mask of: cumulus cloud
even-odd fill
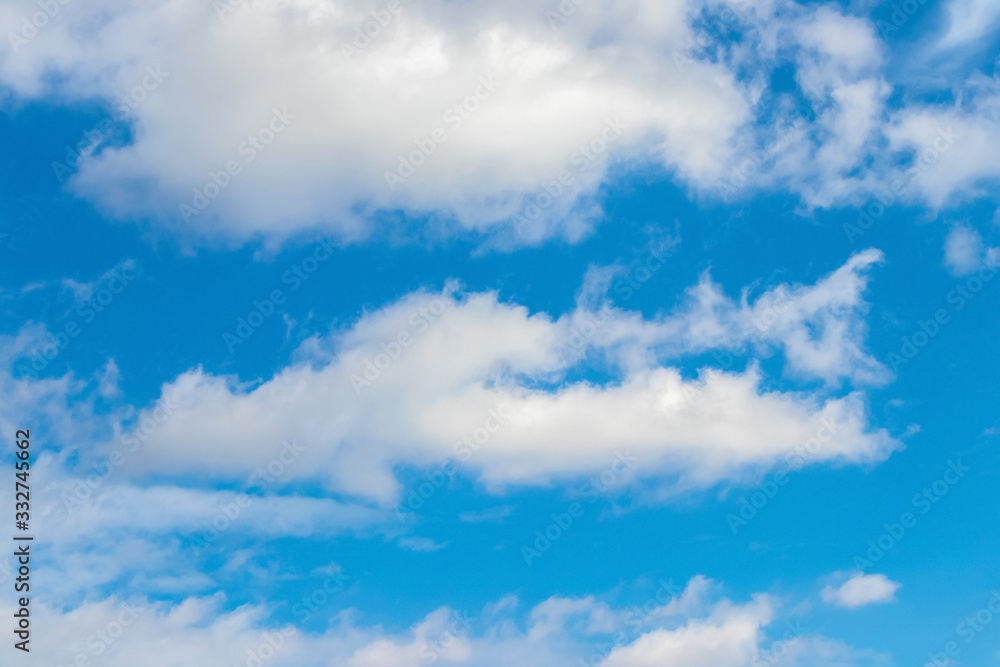
[[[652,631],[628,646],[615,649],[603,664],[609,667],[641,667],[676,662],[694,667],[710,666],[731,667],[748,664],[758,653],[762,627],[768,625],[772,619],[773,613],[770,605],[765,599],[742,607],[723,605],[716,609],[711,617],[690,622],[682,627],[670,630],[664,629]]]
[[[771,29],[756,22],[756,34],[761,34],[754,53],[741,61],[750,72],[777,66],[785,56],[794,60],[799,93],[773,93],[776,110],[769,115],[759,103],[752,110],[764,122],[741,136],[740,161],[720,188],[725,194],[751,183],[750,193],[762,188],[797,193],[809,209],[859,204],[876,196],[887,205],[900,201],[937,209],[988,193],[998,182],[995,140],[999,101],[996,79],[974,72],[949,73],[941,98],[949,101],[930,104],[890,77],[885,65],[886,46],[878,37],[871,19],[841,14],[831,6],[819,6],[810,11],[785,6]],[[958,29],[968,32],[979,19],[992,20],[995,13],[980,2],[957,0],[948,7]],[[900,101],[891,101],[893,93],[903,93]]]
[[[582,661],[614,667],[672,663],[726,666],[744,665],[775,646],[765,641],[765,632],[776,616],[775,604],[764,594],[742,603],[718,597],[700,576],[692,581],[682,596],[653,604],[651,612],[639,616],[591,597],[575,598],[553,597],[524,612],[518,609],[517,599],[508,599],[472,615],[444,607],[430,613],[407,630],[392,632],[355,623],[352,613],[319,608],[331,621],[324,632],[307,632],[270,621],[270,607],[250,605],[228,610],[224,597],[190,598],[175,604],[135,598],[126,600],[112,598],[61,611],[42,603],[34,612],[33,664],[72,664],[79,654],[109,667],[138,664],[167,667],[182,663],[294,665],[308,667],[335,664],[357,667],[384,667],[430,661],[474,667],[498,667],[511,664],[570,667]],[[885,657],[853,649],[840,643],[804,632],[789,639],[782,653],[794,665],[828,666],[849,664],[864,667],[885,663]],[[697,609],[682,610],[676,603],[683,596],[696,603]],[[13,609],[0,605],[0,612],[9,616]]]
[[[871,574],[867,575],[859,573],[852,576],[839,586],[827,585],[822,591],[822,599],[827,602],[841,607],[854,608],[872,604],[888,603],[895,601],[895,593],[902,585],[889,579],[883,574]]]
[[[582,293],[579,308],[556,319],[499,300],[493,293],[463,293],[452,285],[439,295],[419,291],[369,314],[350,327],[307,345],[308,361],[289,366],[263,383],[246,385],[195,368],[163,386],[158,406],[171,405],[170,416],[159,419],[156,405],[139,413],[136,423],[156,423],[121,468],[132,474],[194,474],[242,478],[271,459],[284,440],[294,438],[304,446],[301,461],[288,475],[324,478],[332,490],[392,503],[399,491],[392,468],[396,465],[431,466],[450,460],[488,485],[535,484],[602,471],[625,457],[628,479],[652,479],[677,488],[709,485],[772,466],[822,433],[826,439],[812,461],[877,462],[899,445],[885,431],[868,429],[863,394],[766,390],[755,362],[742,371],[705,368],[698,377],[686,377],[669,362],[702,352],[783,351],[793,372],[827,379],[884,380],[884,369],[864,352],[864,272],[881,257],[876,251],[859,254],[814,286],[782,286],[783,303],[775,303],[772,291],[757,300],[731,301],[709,282],[702,282],[675,312],[652,320],[619,309],[588,310],[588,292]],[[616,377],[603,383],[569,381],[566,374],[585,360],[589,368],[604,362]],[[119,449],[126,441],[121,436],[107,446]]]
[[[552,183],[561,191],[545,220],[560,222],[558,229],[531,224],[527,236],[578,235],[594,214],[588,199],[613,161],[641,155],[694,180],[714,178],[732,154],[730,139],[749,114],[743,90],[725,66],[698,61],[678,69],[670,56],[693,41],[688,2],[589,2],[554,30],[535,3],[402,3],[398,12],[388,13],[383,3],[295,0],[245,3],[220,18],[210,5],[189,0],[159,0],[155,3],[106,1],[66,5],[54,21],[15,53],[6,42],[0,80],[19,96],[34,97],[56,92],[71,99],[113,98],[151,82],[146,67],[160,67],[162,80],[132,108],[133,143],[94,150],[84,159],[72,187],[116,212],[180,220],[180,203],[191,205],[218,172],[211,206],[188,220],[200,230],[247,236],[262,232],[283,237],[317,225],[351,236],[377,211],[432,212],[465,228],[485,228],[509,219],[525,207],[525,197]],[[16,25],[19,5],[10,1],[0,4],[0,18]],[[240,174],[225,176],[228,162],[236,161]],[[261,150],[247,137],[263,132]],[[271,126],[276,108],[287,120]],[[61,74],[54,91],[50,72]],[[367,39],[360,31],[380,32]]]
[[[523,0],[505,3],[402,2],[394,13],[374,1],[289,0],[241,3],[219,15],[212,5],[189,0],[119,1],[62,4],[58,16],[23,43],[1,43],[0,82],[15,99],[58,99],[72,105],[102,101],[112,107],[117,130],[100,129],[79,156],[61,157],[72,188],[116,215],[146,217],[208,236],[284,239],[315,228],[356,239],[407,214],[429,233],[494,232],[531,243],[553,236],[576,240],[600,218],[599,187],[613,165],[661,170],[700,191],[713,191],[751,163],[756,187],[791,189],[815,207],[847,202],[892,180],[880,143],[889,139],[895,155],[936,137],[925,132],[924,107],[906,108],[889,119],[885,104],[891,90],[882,73],[882,49],[870,21],[827,6],[807,7],[791,3],[724,3],[591,0],[565,16]],[[969,187],[997,151],[971,141],[968,150],[982,153],[948,178],[919,181],[934,202]],[[773,99],[766,85],[771,72],[793,61],[800,91]],[[961,124],[969,134],[989,140],[992,122],[978,109]],[[20,25],[21,4],[0,1],[0,22]],[[794,121],[781,111],[789,104],[810,106],[815,112],[809,121]]]
[[[1000,116],[1000,82],[976,74],[967,81],[953,103],[911,104],[894,113],[884,133],[892,151],[908,157],[902,168],[895,169],[884,179],[886,184],[892,184],[896,192],[905,189],[907,198],[940,208],[951,202],[982,195],[1000,179],[1000,164],[995,157],[1000,147],[998,120]]]
[[[27,421],[55,446],[33,470],[44,499],[35,522],[52,537],[48,569],[59,572],[66,597],[131,580],[123,590],[201,592],[213,582],[211,572],[192,575],[177,566],[202,547],[235,549],[248,540],[354,534],[400,536],[386,527],[389,512],[370,503],[393,504],[399,495],[395,466],[435,466],[449,460],[490,487],[548,483],[614,468],[626,478],[673,490],[743,479],[817,443],[813,462],[876,462],[900,445],[884,431],[868,427],[863,393],[839,385],[882,380],[881,367],[864,351],[867,275],[882,255],[866,250],[813,285],[777,285],[752,298],[749,289],[732,299],[706,275],[671,311],[651,318],[616,307],[609,296],[629,282],[615,269],[593,269],[581,289],[576,308],[556,318],[499,300],[494,293],[467,293],[450,283],[442,293],[415,292],[368,314],[349,327],[310,341],[299,353],[305,358],[265,381],[245,384],[194,369],[164,384],[159,400],[141,411],[123,405],[110,420],[94,409],[97,402],[117,398],[108,390],[111,362],[88,379],[15,377],[11,367],[51,341],[43,325],[27,324],[15,335],[0,337],[0,421],[12,431]],[[724,368],[735,368],[734,355],[782,354],[790,375],[828,383],[808,391],[764,389],[760,366],[752,362],[743,370],[706,369],[693,378],[671,364],[710,351]],[[361,501],[294,496],[292,482],[304,479],[325,481],[329,489]],[[605,368],[611,376],[602,382],[569,380],[569,372],[583,368]],[[399,546],[428,550],[439,545],[410,538]],[[462,517],[466,520],[502,520],[501,513]],[[153,484],[137,486],[136,475],[155,474]],[[95,546],[89,535],[110,536]]]

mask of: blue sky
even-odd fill
[[[893,4],[764,2],[402,3],[98,1],[89,4],[0,1],[3,156],[0,183],[0,424],[8,460],[17,428],[32,430],[32,527],[37,538],[31,655],[5,647],[3,665],[453,665],[752,666],[996,665],[1000,660],[1000,582],[996,575],[998,349],[994,334],[1000,296],[998,10],[982,0]],[[3,616],[13,612],[12,557],[0,559]]]

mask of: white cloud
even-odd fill
[[[61,6],[60,14],[15,54],[5,41],[0,81],[18,99],[52,98],[76,104],[129,96],[132,144],[104,144],[84,157],[70,187],[117,215],[147,217],[181,230],[180,204],[194,204],[195,191],[222,192],[190,220],[189,234],[275,240],[321,229],[346,238],[364,237],[406,212],[431,235],[471,231],[535,242],[554,236],[577,240],[601,217],[597,191],[612,165],[663,170],[697,190],[711,193],[749,163],[755,188],[797,192],[809,207],[852,204],[901,176],[894,164],[909,151],[934,144],[937,126],[959,129],[966,143],[920,177],[910,196],[938,206],[953,196],[974,194],[983,179],[996,177],[995,122],[985,108],[951,111],[911,105],[890,114],[885,107],[893,86],[885,80],[883,50],[870,20],[840,13],[834,6],[802,6],[792,3],[736,3],[728,25],[742,36],[736,41],[705,30],[698,20],[706,6],[697,1],[589,0],[553,30],[539,5],[522,0],[505,3],[406,2],[363,50],[347,59],[342,50],[383,5],[369,1],[289,0],[245,3],[223,17],[196,0],[96,1]],[[778,95],[776,112],[766,94],[773,70],[793,62],[800,93]],[[420,144],[436,146],[402,185],[385,180]],[[795,121],[780,109],[800,103],[802,95],[817,113],[814,121]],[[1,0],[0,20],[16,26],[23,10],[14,0]],[[260,150],[242,142],[261,130],[270,142]],[[983,82],[972,78],[960,85],[967,100]],[[476,110],[458,116],[448,110],[465,101]],[[270,131],[276,108],[292,116]],[[527,213],[528,224],[512,225],[513,215]],[[718,14],[722,5],[709,2],[708,12]],[[429,140],[437,127],[444,144]],[[558,183],[564,169],[573,177]]]
[[[868,20],[839,13],[830,5],[809,8],[786,3],[776,19],[760,18],[753,26],[753,33],[761,35],[739,62],[739,68],[761,73],[794,62],[799,91],[776,92],[764,84],[761,92],[769,93],[763,100],[775,102],[773,111],[761,102],[754,110],[762,124],[747,127],[741,135],[742,155],[720,188],[726,193],[728,185],[741,189],[744,181],[753,185],[743,194],[752,194],[764,189],[798,193],[808,207],[826,207],[848,201],[870,188],[870,176],[864,176],[873,147],[884,125],[885,104],[892,87],[882,77],[883,47]]]
[[[64,441],[76,438],[97,438],[93,416],[93,401],[87,398],[87,381],[68,374],[59,378],[43,378],[36,380],[30,376],[36,372],[35,368],[42,370],[60,353],[59,345],[42,324],[28,322],[23,324],[16,334],[0,334],[0,427],[11,434],[29,424],[46,423],[50,437]]]
[[[805,122],[794,110],[802,108],[797,96],[778,94],[779,110],[764,126],[741,135],[750,147],[742,151],[753,159],[740,162],[741,167],[757,165],[746,178],[759,188],[797,193],[809,209],[862,204],[878,195],[882,201],[927,205],[937,209],[991,193],[1000,177],[997,140],[1000,103],[996,79],[973,73],[951,74],[939,81],[941,97],[955,102],[929,104],[912,95],[901,82],[890,79],[885,67],[885,45],[878,39],[872,21],[840,14],[830,6],[821,6],[810,12],[803,9],[774,25],[775,41],[782,47],[773,54],[760,48],[743,63],[754,72],[781,62],[781,55],[788,52],[796,63],[795,78],[815,118]],[[956,0],[949,5],[953,17],[996,19],[994,10],[986,10],[978,0]],[[941,64],[939,58],[922,66],[930,71]],[[894,93],[903,93],[901,102],[889,101]]]
[[[984,258],[984,246],[981,236],[974,228],[963,225],[956,225],[950,230],[945,243],[945,262],[949,270],[956,276],[965,276],[975,271],[982,265]]]
[[[909,156],[901,168],[894,169],[883,179],[886,186],[897,182],[902,183],[906,199],[921,201],[935,208],[984,194],[1000,180],[1000,162],[996,159],[1000,146],[1000,82],[976,74],[962,85],[954,103],[933,105],[911,104],[894,113],[885,131],[892,153]]]
[[[771,622],[773,613],[770,603],[764,598],[742,607],[723,604],[716,608],[709,618],[690,621],[682,627],[670,630],[662,629],[647,633],[631,644],[614,650],[603,664],[607,667],[649,667],[671,663],[688,665],[692,667],[737,667],[748,664],[757,655],[762,628]]]
[[[407,630],[396,632],[355,624],[352,611],[338,612],[334,606],[317,611],[331,621],[324,633],[307,632],[270,621],[271,607],[248,605],[228,610],[224,597],[190,598],[176,605],[136,598],[125,600],[112,598],[61,611],[41,602],[33,611],[32,665],[73,664],[79,654],[108,667],[142,664],[151,667],[171,667],[178,664],[253,665],[315,667],[334,664],[356,667],[391,667],[429,661],[473,667],[500,667],[508,665],[571,667],[583,660],[610,667],[673,663],[724,667],[749,664],[755,656],[774,647],[764,641],[764,632],[777,614],[772,601],[762,594],[743,604],[710,595],[695,579],[684,594],[697,596],[701,610],[679,611],[671,603],[662,604],[637,624],[626,625],[626,612],[593,598],[549,598],[526,613],[517,612],[516,600],[506,599],[475,616],[444,608],[433,611]],[[857,667],[886,664],[886,657],[859,651],[816,635],[806,633],[792,638],[785,648],[790,664],[823,667],[850,665]],[[8,619],[14,610],[6,603],[0,611]]]
[[[398,464],[429,466],[451,459],[489,485],[540,484],[617,467],[624,479],[650,479],[678,488],[709,485],[772,466],[819,436],[826,439],[812,461],[879,461],[900,444],[883,431],[868,430],[863,396],[857,391],[838,396],[761,389],[761,373],[754,363],[742,372],[703,371],[699,378],[686,378],[666,362],[713,350],[782,350],[793,373],[829,379],[885,380],[884,369],[864,352],[865,271],[881,257],[876,251],[859,254],[814,286],[783,286],[784,302],[776,304],[770,291],[756,301],[733,302],[704,280],[675,314],[651,320],[611,307],[598,314],[585,309],[593,294],[581,293],[581,307],[555,320],[487,293],[456,294],[452,285],[440,296],[419,292],[367,315],[349,329],[310,344],[311,360],[288,367],[261,384],[243,385],[195,368],[163,386],[161,402],[176,407],[121,467],[133,474],[207,474],[240,479],[272,459],[283,441],[295,438],[305,450],[287,478],[318,477],[336,491],[394,503],[399,489],[391,468]],[[603,357],[618,377],[604,384],[565,381],[566,373],[579,364],[583,352],[590,363]],[[154,416],[150,408],[139,415],[139,421]],[[832,435],[822,423],[836,424]],[[624,469],[615,460],[633,461]]]
[[[113,398],[118,396],[121,392],[119,385],[120,373],[118,366],[113,359],[109,359],[105,365],[103,373],[100,378],[99,383],[99,391],[100,395],[106,398]]]
[[[247,2],[220,20],[211,5],[192,0],[102,1],[64,5],[59,16],[15,54],[5,40],[0,80],[22,97],[39,97],[54,91],[73,101],[120,96],[143,82],[147,66],[159,66],[166,75],[133,109],[134,144],[120,147],[105,146],[85,159],[72,187],[116,212],[179,220],[179,206],[235,159],[243,168],[206,211],[190,220],[197,231],[246,237],[262,232],[278,238],[317,226],[354,236],[375,211],[402,209],[456,219],[460,227],[484,229],[522,210],[525,198],[569,170],[574,176],[538,228],[527,229],[526,236],[579,235],[594,214],[588,199],[613,160],[645,156],[693,181],[713,180],[732,158],[731,138],[749,116],[744,92],[725,66],[699,61],[678,69],[672,56],[694,42],[687,1],[595,0],[581,7],[557,31],[551,28],[538,4],[520,0],[499,5],[478,0],[459,9],[447,1],[407,2],[364,50],[347,60],[341,49],[383,4],[362,1],[294,0]],[[390,192],[384,175],[430,137],[440,127],[447,139],[405,183]],[[264,151],[240,150],[241,142],[267,125],[275,107],[295,116]],[[608,119],[620,118],[627,127],[605,150],[601,145]],[[0,4],[0,19],[16,24],[20,5],[9,0]],[[470,110],[465,119],[448,110],[467,99]],[[593,141],[592,158],[578,151]]]
[[[797,27],[797,36],[799,43],[815,52],[828,65],[840,71],[827,72],[825,76],[848,75],[873,69],[880,64],[882,47],[876,36],[872,25],[864,19],[840,14],[830,6],[820,6]],[[809,74],[819,75],[818,71]]]
[[[596,300],[591,309],[602,308],[607,319],[592,336],[594,346],[615,350],[625,365],[637,358],[639,366],[647,363],[653,350],[661,357],[674,358],[715,349],[756,349],[759,353],[778,348],[784,353],[791,371],[797,375],[821,378],[832,383],[847,379],[863,384],[881,384],[890,378],[887,370],[864,350],[866,302],[864,298],[870,270],[884,259],[880,251],[870,249],[853,256],[841,267],[813,285],[780,285],[766,291],[754,300],[750,299],[748,290],[744,290],[738,303],[727,297],[706,273],[698,284],[687,291],[686,299],[674,314],[646,321],[637,314],[614,310]],[[587,292],[614,284],[614,292],[628,296],[632,293],[626,281],[614,281],[614,274],[604,274],[602,281],[594,278],[598,271],[592,271],[587,287],[581,291],[581,298],[595,300]],[[575,313],[571,324],[575,330],[586,330],[586,322],[596,317],[589,312]]]
[[[936,50],[953,49],[957,47],[967,47],[991,33],[1000,19],[1000,5],[990,0],[950,0],[945,7],[947,18],[947,29],[934,46]]]
[[[881,255],[867,250],[812,286],[784,285],[733,300],[706,277],[670,313],[649,319],[611,306],[607,297],[620,273],[594,269],[581,290],[577,308],[555,319],[500,300],[492,293],[462,293],[452,284],[440,296],[420,291],[368,314],[347,329],[311,341],[302,351],[308,360],[285,369],[266,382],[243,385],[195,369],[164,385],[162,400],[134,415],[126,405],[110,421],[94,412],[94,402],[107,399],[110,365],[88,379],[14,379],[9,367],[49,339],[42,325],[26,324],[17,335],[0,337],[0,420],[11,432],[27,421],[52,445],[52,456],[35,465],[36,483],[44,490],[36,521],[51,539],[52,564],[67,597],[130,579],[126,591],[204,592],[215,572],[192,574],[177,567],[189,551],[188,538],[200,538],[217,519],[225,534],[208,547],[238,547],[249,539],[383,533],[389,540],[406,531],[385,510],[341,500],[290,495],[288,483],[305,478],[325,481],[331,490],[391,504],[399,492],[394,465],[433,466],[450,459],[488,485],[543,484],[612,468],[626,481],[643,478],[671,491],[745,477],[782,460],[814,438],[821,448],[812,461],[870,462],[882,459],[899,444],[883,431],[869,429],[861,393],[834,391],[841,380],[865,383],[879,367],[864,350],[867,273]],[[790,373],[833,383],[809,392],[763,390],[759,367],[687,378],[669,364],[693,354],[783,352]],[[584,364],[608,368],[616,378],[601,384],[566,381],[567,372]],[[437,548],[427,540],[403,538],[402,548]],[[155,473],[153,485],[136,486],[135,474]],[[222,481],[235,491],[203,490]],[[371,385],[357,385],[368,369]],[[399,345],[401,332],[409,334],[408,345]],[[497,416],[506,422],[491,434]],[[89,536],[109,536],[95,545]],[[131,416],[124,431],[118,419]]]
[[[112,584],[120,595],[167,593],[197,594],[216,587],[221,573],[211,565],[213,556],[223,554],[237,546],[282,538],[331,538],[348,535],[364,538],[379,535],[390,537],[401,530],[395,517],[387,511],[329,499],[276,493],[275,483],[262,494],[257,484],[243,491],[208,490],[159,484],[142,487],[131,484],[121,471],[102,460],[99,465],[76,470],[67,464],[69,450],[56,457],[44,453],[32,467],[32,483],[39,492],[32,519],[38,533],[47,536],[47,549],[40,555],[42,568],[54,574],[52,579],[39,582],[35,589],[45,598],[72,602]],[[13,491],[3,490],[0,497],[13,502]]]
[[[895,601],[895,593],[902,585],[889,579],[883,574],[871,574],[867,575],[858,573],[839,586],[827,585],[822,591],[822,599],[829,603],[848,608],[855,608],[871,604],[887,603]]]

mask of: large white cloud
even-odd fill
[[[884,659],[808,633],[774,631],[775,603],[764,595],[742,604],[717,598],[718,586],[700,577],[691,581],[683,595],[657,596],[641,607],[617,608],[594,598],[551,598],[525,613],[516,613],[517,600],[507,597],[472,619],[447,609],[433,611],[407,631],[393,633],[356,624],[335,598],[308,616],[330,619],[329,629],[321,634],[272,622],[272,606],[225,607],[223,597],[191,598],[176,604],[149,601],[146,595],[184,596],[216,590],[220,574],[237,569],[253,577],[259,568],[252,550],[231,550],[229,537],[241,532],[253,539],[377,531],[391,538],[387,512],[321,499],[272,494],[279,481],[268,482],[267,494],[239,504],[236,493],[156,485],[135,487],[120,468],[100,469],[83,504],[65,503],[88,478],[66,476],[68,459],[80,453],[73,446],[35,462],[33,481],[41,496],[33,519],[37,533],[48,545],[35,564],[58,577],[40,580],[33,599],[34,649],[28,664],[72,664],[81,656],[108,666],[132,664],[171,665],[196,659],[217,664],[266,664],[384,666],[424,660],[431,656],[444,663],[500,667],[514,657],[525,664],[576,665],[580,659],[609,666],[644,665],[652,656],[695,664],[742,664],[754,656],[783,655],[790,665],[883,665]],[[466,295],[462,301],[418,294],[365,318],[334,344],[335,353],[376,351],[369,333],[389,331],[402,321],[393,310],[425,307],[429,315],[438,300],[447,306],[422,335],[438,339],[436,347],[458,356],[459,369],[474,356],[455,341],[481,330],[498,331],[504,358],[521,371],[567,363],[553,350],[571,322],[527,315],[522,308],[497,303],[493,295]],[[91,434],[99,422],[85,399],[79,412],[72,407],[82,384],[99,393],[99,381],[84,379],[48,387],[51,381],[13,380],[5,368],[0,383],[6,396],[49,388],[54,404],[22,413],[44,430],[66,424],[69,432]],[[214,542],[213,557],[224,556],[218,569],[206,568],[184,539],[223,514],[229,516],[229,536]],[[40,334],[36,325],[3,340],[3,353],[16,357],[37,344]],[[719,307],[723,294],[702,292],[724,321],[755,313],[755,301]],[[823,288],[837,273],[812,288],[785,287],[790,302],[828,299],[839,291]],[[811,402],[805,398],[774,396],[749,391],[741,400],[792,404]],[[865,434],[855,433],[845,441],[824,444],[857,457]],[[334,563],[314,583],[319,588],[336,574],[335,592],[343,579]],[[280,442],[252,464],[282,461]],[[450,389],[455,379],[427,374],[429,387]],[[466,377],[475,386],[490,360],[481,360]],[[289,470],[310,465],[304,454],[286,463]],[[309,390],[342,378],[311,377]],[[692,319],[684,308],[660,321]],[[747,379],[715,378],[731,390]],[[153,431],[165,430],[184,414],[173,414]],[[371,387],[396,385],[388,373]],[[551,343],[539,352],[531,343],[538,337]],[[12,576],[9,560],[0,569],[4,582]],[[122,597],[100,600],[102,592],[111,589]],[[436,363],[447,364],[448,354],[437,354]],[[852,261],[850,273],[868,265]],[[710,330],[704,311],[693,309]],[[852,318],[857,302],[841,314]],[[10,420],[7,402],[0,414]],[[608,390],[594,387],[595,397]],[[483,335],[479,343],[498,339]],[[208,472],[217,479],[218,466]]]
[[[135,136],[132,145],[105,148],[85,160],[73,186],[117,211],[179,218],[179,203],[192,203],[194,192],[235,159],[243,168],[210,207],[189,221],[205,231],[222,228],[244,235],[260,231],[281,235],[316,225],[350,233],[373,211],[400,209],[456,216],[463,226],[481,227],[512,216],[524,207],[523,198],[552,182],[563,190],[546,219],[568,219],[564,234],[578,234],[590,208],[571,216],[580,194],[593,191],[612,159],[641,154],[694,179],[714,178],[731,157],[730,139],[749,114],[743,91],[725,67],[700,61],[678,69],[671,55],[693,41],[688,2],[588,2],[554,30],[537,3],[400,2],[394,14],[382,2],[310,0],[248,1],[219,18],[211,4],[190,0],[72,3],[17,51],[5,43],[0,79],[23,97],[51,92],[49,72],[60,73],[59,93],[77,98],[118,96],[145,82],[156,85],[133,110]],[[437,127],[445,139],[413,174],[390,190],[385,174],[432,137]],[[269,124],[276,108],[293,116],[262,152],[239,144]],[[378,26],[372,11],[387,24],[358,52],[345,55],[359,28]],[[17,25],[22,8],[9,0],[0,5],[0,24]],[[147,66],[160,67],[167,77],[156,83],[147,76]],[[572,183],[557,183],[564,170]],[[548,233],[533,226],[528,235]]]
[[[181,227],[184,216],[197,234],[280,239],[317,227],[352,238],[391,223],[399,210],[425,222],[431,235],[469,229],[516,234],[528,243],[553,235],[576,239],[600,216],[596,190],[616,162],[665,169],[695,189],[710,192],[735,181],[799,193],[809,206],[843,205],[892,182],[894,161],[916,143],[934,142],[937,120],[927,128],[920,105],[891,113],[885,107],[891,88],[882,71],[883,51],[870,21],[828,6],[806,7],[791,3],[707,3],[691,0],[564,3],[573,13],[528,2],[486,3],[413,2],[385,3],[363,0],[246,0],[219,14],[212,5],[192,0],[99,1],[66,4],[28,39],[0,42],[0,81],[16,99],[45,98],[77,104],[101,99],[114,107],[114,118],[132,130],[128,144],[107,140],[120,132],[98,125],[71,186],[121,216],[145,216]],[[992,174],[986,109],[969,115],[965,163],[947,178],[919,182],[934,204]],[[35,6],[8,0],[0,1],[0,22],[17,37]],[[775,93],[767,88],[773,69],[794,62],[800,92]],[[434,149],[410,175],[396,173],[421,144]],[[816,111],[812,120],[796,120],[784,110],[804,104]],[[200,205],[207,189],[206,209],[182,215],[180,205]],[[894,151],[888,159],[883,148],[887,137]],[[367,27],[377,36],[357,37]]]
[[[882,430],[869,430],[862,393],[834,391],[844,377],[862,384],[886,379],[885,370],[864,351],[865,273],[881,254],[868,250],[813,286],[779,286],[755,300],[730,301],[711,281],[703,281],[675,312],[652,320],[596,302],[588,287],[581,294],[581,306],[557,319],[497,300],[492,293],[463,293],[451,285],[440,296],[420,291],[367,315],[350,328],[313,341],[302,350],[309,357],[261,383],[246,385],[195,368],[163,386],[160,402],[142,412],[107,448],[128,451],[120,468],[131,473],[186,474],[243,478],[275,457],[285,440],[296,439],[305,449],[289,478],[320,477],[335,491],[391,502],[398,497],[393,465],[431,466],[453,459],[490,485],[535,484],[605,470],[622,455],[635,457],[625,476],[681,486],[704,486],[759,471],[808,446],[817,450],[811,461],[871,462],[882,459],[899,444]],[[833,382],[829,388],[805,392],[764,390],[760,370],[753,362],[744,370],[704,369],[698,378],[686,377],[671,363],[712,349],[719,354],[784,352],[790,373]],[[583,358],[585,368],[607,368],[613,378],[599,383],[566,380]],[[139,439],[128,431],[148,425]]]
[[[303,358],[266,382],[242,384],[195,369],[165,384],[160,399],[123,422],[133,408],[119,405],[113,361],[91,377],[47,379],[17,378],[11,368],[52,342],[43,326],[31,323],[0,341],[0,422],[10,431],[30,423],[35,438],[52,444],[32,477],[41,494],[34,521],[49,542],[47,569],[59,573],[63,595],[69,599],[114,585],[128,592],[201,592],[212,586],[214,573],[184,570],[200,557],[194,541],[214,553],[258,539],[344,535],[398,537],[404,528],[370,500],[388,504],[398,499],[395,465],[439,466],[448,459],[489,485],[540,484],[608,471],[670,491],[750,476],[798,452],[814,463],[878,461],[899,445],[886,432],[868,427],[863,394],[857,388],[886,379],[885,371],[865,350],[866,291],[870,269],[882,259],[878,251],[864,251],[813,285],[781,285],[731,298],[706,275],[671,311],[651,318],[612,305],[608,295],[627,296],[648,274],[593,267],[580,291],[576,308],[556,318],[501,301],[492,293],[465,293],[452,283],[440,294],[417,292],[368,314],[347,328],[310,340],[299,353]],[[809,391],[764,389],[761,369],[753,361],[744,371],[734,357],[782,354],[793,388],[801,377]],[[297,496],[289,483],[303,478],[325,480],[330,490],[360,497],[361,502]],[[673,365],[712,352],[719,365],[693,377]],[[569,381],[570,371],[606,372],[602,382]],[[155,474],[153,484],[138,485],[134,475]],[[124,407],[108,419],[108,406]],[[655,270],[656,255],[644,267]]]

